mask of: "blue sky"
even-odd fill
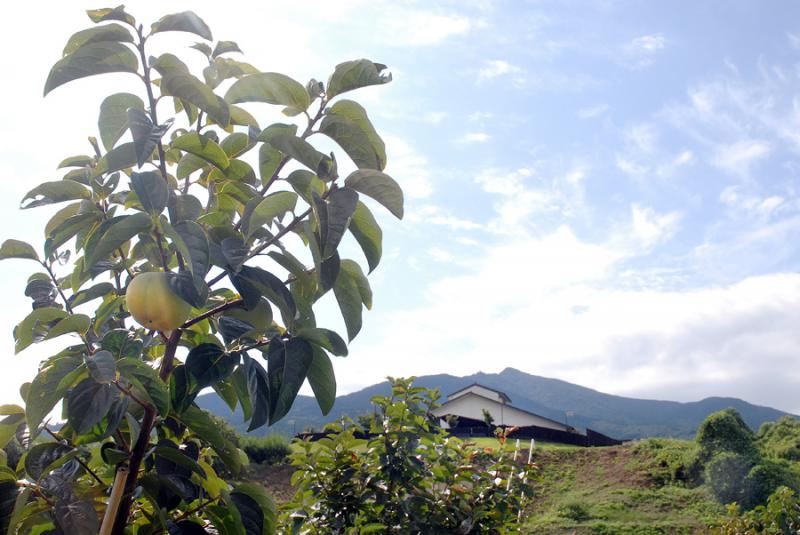
[[[383,212],[385,260],[374,274],[375,305],[347,358],[335,361],[341,392],[351,391],[391,375],[493,372],[508,366],[622,395],[692,401],[714,395],[733,396],[795,412],[800,411],[798,231],[800,227],[800,61],[800,7],[790,2],[720,2],[530,2],[514,1],[404,2],[349,0],[341,2],[226,2],[232,12],[222,14],[210,1],[170,2],[169,11],[193,9],[210,24],[216,38],[237,40],[249,61],[265,70],[284,72],[301,81],[326,78],[335,63],[363,56],[388,65],[395,78],[391,84],[353,94],[367,109],[388,147],[388,171],[407,191],[406,219],[399,223]],[[79,3],[61,2],[31,35],[23,7],[8,6],[0,43],[7,52],[0,59],[5,78],[0,139],[0,235],[39,243],[48,208],[19,212],[18,201],[37,181],[57,179],[56,164],[65,156],[84,152],[84,138],[95,133],[98,104],[107,92],[127,90],[133,81],[122,76],[70,84],[41,99],[43,80],[70,34],[90,25]],[[10,296],[0,310],[6,336],[0,342],[6,360],[0,386],[10,401],[16,385],[32,376],[37,360],[57,350],[55,345],[35,347],[15,357],[10,332],[29,303],[22,295],[28,264],[7,262],[2,265],[2,290]],[[164,14],[153,2],[128,2],[128,10],[148,23]],[[343,331],[332,300],[323,304],[328,325]],[[165,43],[184,48],[195,40],[187,34]],[[46,140],[49,150],[38,154],[34,140]],[[349,243],[346,251],[361,261],[357,247]]]

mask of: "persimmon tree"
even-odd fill
[[[24,195],[22,209],[59,205],[44,229],[43,249],[10,238],[0,247],[0,259],[25,259],[38,266],[24,289],[34,308],[14,329],[16,353],[44,340],[69,340],[68,345],[41,363],[38,374],[20,389],[25,406],[1,406],[0,447],[17,440],[25,450],[17,466],[0,463],[0,524],[6,533],[91,534],[258,534],[274,532],[275,508],[263,487],[236,481],[244,458],[194,402],[202,389],[213,388],[232,409],[240,406],[251,431],[284,418],[304,381],[309,381],[323,414],[331,409],[337,387],[330,355],[346,356],[348,343],[337,333],[317,325],[313,308],[329,292],[341,311],[349,342],[360,332],[363,308],[371,308],[372,295],[367,277],[381,259],[382,232],[363,196],[369,197],[401,219],[404,195],[394,180],[382,172],[387,162],[384,145],[361,105],[342,96],[353,89],[390,82],[385,66],[362,58],[338,64],[325,84],[313,79],[304,85],[283,74],[263,71],[238,59],[239,47],[232,41],[214,41],[206,23],[192,11],[166,15],[146,29],[121,7],[87,11],[94,26],[73,34],[46,79],[45,95],[65,84],[104,73],[128,73],[129,86],[99,103],[98,138],[90,137],[87,154],[67,157],[58,165],[64,178],[39,184]],[[202,40],[181,52],[206,65],[199,77],[174,53],[149,56],[149,46],[167,32],[187,32]],[[164,274],[139,283],[136,306],[147,323],[169,330],[157,331],[132,321],[125,295],[133,279],[151,271]],[[278,106],[287,119],[264,127],[246,106],[253,101]],[[368,267],[338,254],[339,245],[348,233],[361,248]],[[339,160],[355,171],[340,177],[335,153],[321,153],[310,141],[319,137],[334,140]],[[192,306],[187,318],[180,317],[184,301]],[[61,403],[61,417],[52,415]]]

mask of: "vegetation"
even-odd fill
[[[272,434],[260,437],[256,437],[246,436],[240,439],[241,446],[251,462],[259,464],[273,464],[281,462],[287,459],[291,452],[291,448],[287,439],[281,435]]]
[[[260,485],[235,482],[244,460],[230,433],[193,402],[202,389],[213,387],[232,409],[240,407],[251,431],[284,418],[305,379],[309,381],[322,413],[330,411],[337,388],[329,354],[347,355],[347,345],[340,335],[317,325],[313,308],[329,291],[340,306],[349,341],[361,331],[363,307],[371,307],[372,293],[365,273],[356,261],[339,257],[338,246],[349,231],[363,251],[370,272],[381,261],[382,233],[361,195],[372,198],[399,218],[403,215],[403,194],[393,179],[382,172],[386,164],[385,147],[360,104],[340,96],[357,88],[389,82],[384,65],[361,59],[339,64],[325,84],[312,79],[304,85],[283,74],[262,71],[230,56],[241,51],[234,41],[213,41],[209,26],[193,12],[165,15],[147,30],[121,7],[88,11],[93,27],[74,33],[46,80],[44,94],[76,80],[108,73],[127,73],[131,91],[112,94],[100,103],[99,138],[89,137],[89,153],[63,158],[64,179],[41,183],[24,196],[22,209],[65,203],[46,224],[44,248],[9,239],[0,246],[0,259],[23,259],[37,266],[25,288],[34,309],[13,329],[17,353],[33,344],[70,335],[73,340],[42,363],[38,374],[20,390],[26,406],[0,406],[0,448],[16,440],[25,453],[16,465],[11,454],[0,460],[0,531],[10,533],[181,535],[215,532],[251,535],[274,532],[275,512],[271,498]],[[208,60],[200,79],[174,53],[148,56],[164,32],[187,32],[200,41],[184,52]],[[242,103],[275,104],[290,120],[263,128]],[[329,137],[358,168],[341,179],[335,153],[322,154],[308,140]],[[57,429],[47,417],[62,402],[64,425]],[[131,312],[139,326],[129,323]]]
[[[796,418],[788,416],[783,416],[775,422],[767,422],[760,427],[757,437],[758,446],[765,456],[776,459],[783,459],[789,461],[800,461],[800,421]]]
[[[297,471],[292,478],[298,492],[286,508],[285,518],[295,532],[328,534],[361,533],[453,533],[470,534],[515,532],[518,527],[518,516],[524,500],[530,496],[530,471],[526,462],[514,460],[502,447],[498,450],[470,448],[463,442],[446,434],[431,413],[438,396],[435,392],[412,386],[411,381],[399,380],[393,382],[392,396],[373,398],[378,410],[378,422],[372,422],[370,440],[357,440],[353,434],[361,428],[353,421],[328,426],[330,436],[315,443],[303,442],[303,448],[291,457]]]
[[[729,507],[729,519],[719,527],[712,530],[712,535],[791,535],[800,532],[800,502],[795,492],[788,488],[782,487],[770,496],[766,505],[760,505],[754,509],[743,514],[739,506],[734,504]]]

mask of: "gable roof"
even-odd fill
[[[547,417],[532,412],[509,404],[508,403],[507,407],[551,423],[559,427],[565,428],[568,430],[574,430],[575,428],[569,425]],[[478,397],[496,403],[497,401],[473,391],[463,392],[469,388],[468,387],[453,393],[458,394],[464,392],[464,395],[469,395]],[[443,409],[450,403],[456,401],[448,396],[448,401],[439,406],[439,410]],[[488,389],[503,395],[505,396],[505,394],[492,389]],[[469,386],[483,386],[476,383]],[[460,398],[464,396],[459,396]]]
[[[498,394],[501,399],[506,403],[510,404],[511,400],[509,396],[503,392],[486,386],[475,382],[457,391],[452,393],[447,396],[448,401],[453,399],[460,394],[476,386],[481,388]]]

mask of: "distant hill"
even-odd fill
[[[514,406],[559,421],[565,421],[565,411],[572,411],[567,421],[570,425],[580,428],[588,427],[615,438],[626,439],[660,436],[693,438],[697,427],[708,414],[731,406],[739,411],[747,424],[756,431],[763,422],[775,420],[787,413],[775,409],[754,405],[737,398],[710,397],[700,401],[687,403],[629,398],[607,394],[560,380],[531,375],[512,368],[507,368],[498,374],[477,373],[469,376],[457,377],[446,374],[423,376],[415,380],[415,385],[439,389],[443,399],[449,394],[476,382],[506,393]],[[298,396],[289,415],[270,428],[261,428],[256,434],[278,433],[289,435],[311,427],[319,429],[326,423],[347,415],[352,417],[373,411],[370,400],[375,395],[388,395],[390,391],[388,382],[382,382],[353,393],[338,397],[330,414],[322,417],[314,397]],[[227,405],[215,394],[199,396],[197,402],[201,407],[227,419],[242,433],[246,430],[239,409],[232,415]]]

